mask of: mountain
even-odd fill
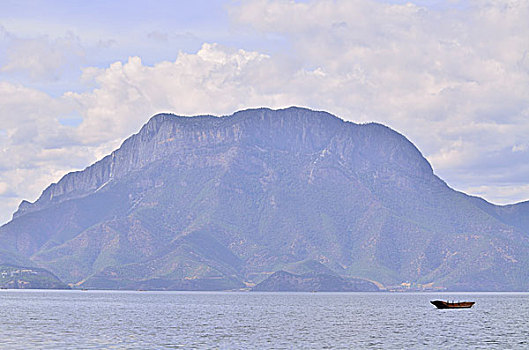
[[[125,140],[119,149],[82,171],[67,174],[57,183],[50,185],[34,203],[23,201],[11,221],[0,228],[0,262],[26,264],[48,269],[65,282],[88,288],[118,288],[216,290],[251,288],[278,270],[285,270],[295,274],[319,273],[366,279],[387,287],[410,283],[451,290],[529,290],[529,204],[498,206],[453,190],[433,173],[431,166],[414,145],[403,136],[383,125],[346,122],[328,113],[293,107],[284,110],[257,109],[241,111],[226,117],[203,116],[183,117],[167,114],[156,115],[136,134]]]

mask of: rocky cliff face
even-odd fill
[[[165,159],[175,153],[182,152],[193,145],[200,144],[204,146],[215,146],[224,141],[229,142],[238,142],[237,128],[226,128],[219,130],[214,126],[218,124],[215,117],[200,117],[190,118],[161,114],[155,116],[136,134],[126,140],[119,149],[84,170],[67,174],[57,183],[52,184],[46,189],[35,203],[23,201],[14,216],[15,217],[44,208],[54,203],[58,203],[68,200],[81,197],[98,190],[112,181],[117,180],[130,173],[158,160]]]
[[[84,170],[67,174],[60,181],[49,186],[35,203],[23,201],[14,216],[17,217],[26,213],[38,210],[51,204],[80,197],[98,190],[103,186],[151,163],[197,148],[223,147],[222,145],[248,146],[268,148],[272,145],[285,151],[298,153],[321,152],[321,157],[330,152],[337,154],[346,162],[358,162],[366,171],[371,164],[384,161],[420,176],[432,174],[432,169],[416,148],[403,137],[386,127],[378,124],[357,125],[352,123],[346,123],[329,114],[322,112],[315,112],[319,117],[314,117],[301,109],[291,109],[283,113],[282,119],[271,117],[272,111],[265,109],[238,112],[232,116],[221,118],[211,116],[181,117],[165,114],[156,115],[135,135],[126,140],[119,149]],[[376,142],[370,139],[376,136]]]
[[[12,221],[0,228],[1,257],[15,257],[49,269],[65,281],[100,288],[128,288],[152,286],[157,289],[231,289],[260,282],[272,272],[292,266],[317,266],[301,262],[312,261],[341,276],[367,278],[389,286],[408,281],[455,289],[522,290],[529,288],[529,242],[526,206],[500,207],[454,191],[434,175],[429,164],[405,137],[382,125],[345,122],[327,113],[298,108],[282,110],[259,109],[242,111],[226,117],[181,117],[165,114],[155,116],[136,134],[127,139],[118,150],[82,171],[68,174],[47,188],[35,203],[23,202]]]

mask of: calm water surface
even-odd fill
[[[381,349],[438,348],[461,349],[529,349],[529,293],[436,294],[428,293],[395,294],[389,293],[212,293],[190,292],[42,291],[20,291],[0,290],[0,349],[100,349],[104,348],[131,349],[195,348],[246,349],[312,349],[345,349],[366,348]],[[475,300],[476,304],[471,310],[437,310],[428,302],[434,299]]]

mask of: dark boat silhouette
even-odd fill
[[[455,308],[453,309],[466,308],[470,308],[476,303],[474,302],[452,302],[439,300],[430,301],[430,302],[439,309],[448,309]]]

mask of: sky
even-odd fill
[[[287,1],[278,0],[218,1],[115,1],[1,0],[0,5],[0,223],[7,222],[22,200],[34,201],[50,183],[56,182],[68,172],[83,169],[112,151],[157,113],[229,115],[238,110],[256,107],[282,108],[294,105],[327,111],[345,120],[361,123],[374,121],[387,125],[401,133],[414,143],[433,166],[434,172],[455,189],[501,205],[529,200],[529,4],[527,0],[439,1],[357,0]]]

